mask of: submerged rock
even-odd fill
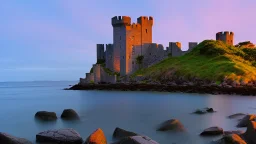
[[[8,134],[0,132],[0,143],[3,144],[31,144],[33,143],[23,138],[19,138],[19,137],[12,136]]]
[[[127,131],[118,127],[114,130],[113,137],[116,138],[122,138],[132,136],[136,136],[139,135],[133,132]]]
[[[206,108],[206,111],[209,112],[216,112],[212,109],[214,108]]]
[[[206,110],[202,110],[198,109],[194,112],[192,113],[197,114],[204,114],[208,112]]]
[[[210,113],[217,112],[213,110],[215,109],[211,108],[205,108],[203,109],[198,109],[194,112],[192,113],[197,114],[201,114]]]
[[[83,142],[82,138],[81,138],[80,134],[73,129],[69,129],[68,127],[68,129],[50,130],[38,133],[36,136],[36,141],[39,142],[53,143],[70,144],[82,144]]]
[[[235,134],[231,134],[227,135],[223,136],[224,137],[219,140],[215,142],[212,143],[215,144],[247,144],[239,135]]]
[[[114,144],[159,144],[159,143],[146,136],[131,136],[133,137],[128,137],[124,138],[121,140],[117,142],[113,143]]]
[[[35,115],[36,118],[42,120],[48,121],[49,119],[49,121],[54,120],[58,119],[57,118],[56,113],[54,112],[42,111],[38,111]]]
[[[107,141],[103,131],[99,128],[96,130],[87,138],[85,143],[83,144],[107,144]]]
[[[185,129],[183,125],[179,120],[175,119],[170,119],[172,120],[168,120],[162,123],[157,130],[160,131],[166,131],[170,130],[177,131],[185,131]]]
[[[237,114],[233,114],[227,117],[231,119],[236,118],[241,118],[245,116],[247,114],[241,113],[235,113]]]
[[[61,117],[61,118],[66,119],[71,119],[69,120],[75,119],[79,119],[79,115],[77,114],[75,110],[71,109],[66,109],[62,112]]]
[[[211,127],[204,130],[200,135],[204,136],[208,136],[219,135],[223,134],[223,129],[219,127],[214,126],[216,127]]]
[[[251,121],[255,121],[256,119],[256,115],[246,115],[246,117],[245,115],[237,125],[237,127],[247,127],[247,126]]]

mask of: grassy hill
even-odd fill
[[[220,83],[224,81],[228,81],[240,83],[244,83],[253,82],[256,78],[256,49],[250,48],[240,48],[232,46],[229,46],[224,43],[220,41],[210,40],[206,40],[202,42],[190,52],[180,57],[170,57],[157,64],[152,66],[148,68],[141,69],[134,73],[131,77],[138,76],[143,76],[157,81],[164,78],[168,79],[172,79],[174,77],[181,77],[188,80],[192,78],[198,78],[196,79],[215,81],[216,83]]]

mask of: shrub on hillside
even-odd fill
[[[208,40],[206,40],[201,43],[199,45],[200,54],[206,55],[210,55],[214,56],[218,55],[222,55],[226,53],[227,53],[227,45],[220,41]]]
[[[243,48],[242,50],[245,54],[244,60],[245,59],[251,61],[255,61],[256,59],[256,49],[248,48]]]

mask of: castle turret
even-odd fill
[[[97,62],[102,61],[105,59],[104,50],[104,44],[97,44]]]
[[[234,33],[232,32],[226,31],[224,32],[220,32],[216,33],[216,40],[218,40],[222,41],[227,44],[230,45],[234,46],[233,45],[234,39]]]
[[[130,25],[131,23],[131,18],[128,16],[116,16],[112,18],[112,25],[113,27],[117,27],[125,25]]]

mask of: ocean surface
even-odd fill
[[[39,132],[51,129],[72,128],[79,132],[81,136],[85,139],[97,128],[101,128],[104,132],[108,142],[112,142],[112,135],[115,128],[118,127],[144,135],[148,136],[161,144],[206,144],[220,137],[202,137],[198,135],[206,128],[213,126],[217,126],[221,127],[225,130],[246,130],[236,128],[237,120],[226,117],[234,113],[256,113],[256,97],[250,96],[211,95],[205,94],[170,93],[164,92],[134,92],[112,91],[70,91],[62,90],[77,82],[0,82],[0,132],[5,132],[15,136],[22,137],[30,140],[35,143],[36,135]],[[56,112],[59,118],[63,110],[68,108],[71,108],[77,111],[81,117],[81,121],[64,121],[60,118],[55,122],[41,122],[34,119],[35,112],[44,110]],[[183,124],[187,131],[185,132],[162,132],[156,131],[157,126],[164,121],[174,118],[179,119]],[[207,107],[212,107],[218,112],[214,113],[201,115],[190,114],[197,109]]]

